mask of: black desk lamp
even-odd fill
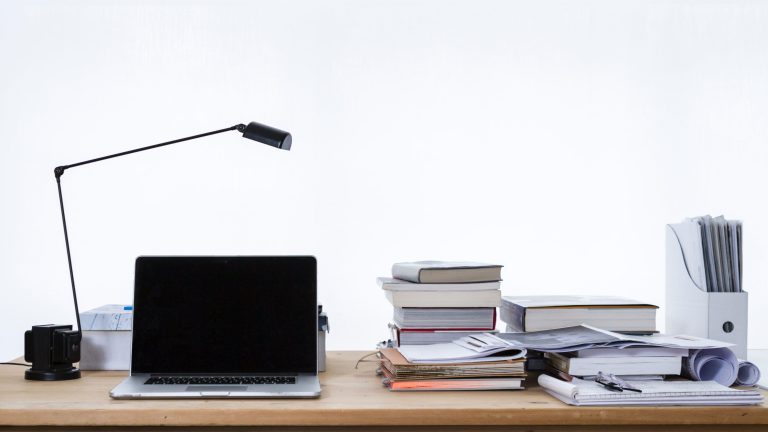
[[[80,378],[80,370],[72,365],[80,360],[80,346],[82,335],[69,243],[60,179],[67,169],[181,142],[234,130],[242,132],[244,137],[281,149],[290,150],[292,139],[290,133],[255,122],[246,125],[240,124],[223,129],[113,154],[76,163],[55,167],[54,172],[57,184],[72,291],[78,328],[75,332],[70,325],[38,325],[25,332],[25,360],[32,363],[32,367],[25,372],[25,378],[31,380],[55,381]]]

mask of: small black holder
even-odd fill
[[[48,381],[68,380],[80,378],[81,374],[79,369],[72,364],[80,361],[80,354],[81,332],[72,330],[72,325],[59,325],[49,324],[45,325],[32,326],[32,330],[25,331],[25,360],[32,363],[32,367],[25,372],[25,379],[29,380]]]

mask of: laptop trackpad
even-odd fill
[[[186,391],[191,392],[231,392],[246,391],[248,388],[248,386],[238,386],[230,385],[232,386],[222,385],[191,385],[186,388]]]

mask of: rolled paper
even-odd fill
[[[748,361],[744,360],[739,360],[737,377],[735,383],[736,385],[745,386],[753,386],[757,384],[761,377],[761,373],[758,367],[754,364]]]
[[[683,371],[685,375],[694,380],[701,381],[714,381],[725,386],[732,386],[736,381],[738,376],[739,366],[739,362],[736,356],[732,350],[728,348],[716,348],[710,349],[692,350],[688,357],[683,360]]]

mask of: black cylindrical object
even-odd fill
[[[262,124],[255,122],[250,122],[243,132],[243,137],[247,138],[285,150],[290,150],[292,138],[290,133]]]

